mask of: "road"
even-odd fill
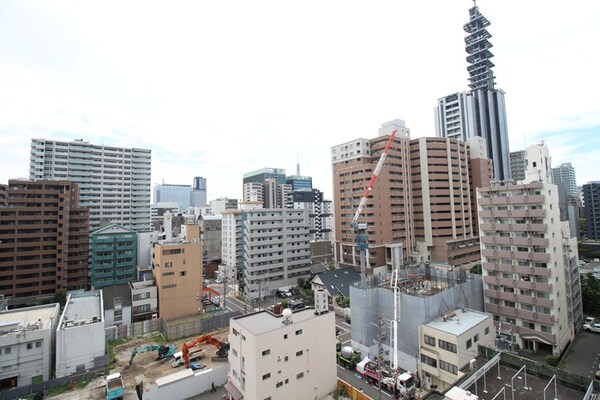
[[[593,379],[595,372],[600,370],[600,334],[581,330],[576,336],[564,360],[565,369],[575,374]]]

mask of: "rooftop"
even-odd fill
[[[262,310],[257,312],[233,318],[240,326],[254,335],[260,335],[287,326],[283,323],[284,319],[283,315],[276,315],[264,310]],[[291,319],[292,323],[298,323],[319,317],[314,312],[314,308],[309,307],[296,311],[294,311],[290,319]]]
[[[490,314],[468,309],[458,309],[451,313],[447,312],[446,315],[449,317],[441,317],[426,324],[427,327],[458,336],[466,332],[487,319],[491,318]]]
[[[60,322],[60,329],[73,326],[98,322],[102,322],[103,320],[102,291],[88,291],[69,295]]]
[[[0,312],[0,336],[15,334],[19,333],[23,331],[43,329],[50,329],[52,316],[57,317],[59,310],[58,303],[43,305],[17,309]]]

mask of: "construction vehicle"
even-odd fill
[[[396,398],[404,398],[409,399],[414,398],[416,391],[416,380],[414,376],[407,372],[395,372],[388,369],[383,363],[378,367],[377,363],[369,360],[364,367],[363,377],[374,386],[378,386],[381,380],[381,388],[385,390]]]
[[[136,348],[132,351],[129,361],[128,366],[131,366],[134,359],[137,354],[147,352],[153,351],[157,351],[158,353],[156,360],[160,360],[163,359],[168,358],[174,355],[175,351],[175,346],[171,345],[150,345]]]
[[[351,370],[355,369],[357,364],[361,361],[361,353],[356,351],[350,346],[343,346],[337,354],[337,362],[344,367]]]
[[[124,396],[124,386],[122,378],[120,373],[115,373],[107,376],[106,379],[105,387],[106,393],[106,400],[122,400]]]
[[[200,346],[206,344],[214,345],[217,349],[216,357],[212,357],[212,361],[226,361],[228,357],[228,354],[230,346],[229,343],[224,343],[213,337],[209,335],[203,335],[197,338],[196,338],[191,341],[185,342],[182,347],[182,357],[186,368],[190,368],[190,355],[193,349]],[[179,366],[180,364],[174,366]]]
[[[206,354],[206,351],[204,349],[197,347],[199,348],[192,348],[188,353],[188,357],[190,362],[203,358]],[[174,354],[171,360],[171,363],[174,369],[180,366],[185,364],[182,350]]]

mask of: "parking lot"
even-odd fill
[[[564,359],[564,363],[565,369],[575,374],[593,379],[596,371],[600,370],[600,333],[587,332],[582,329],[576,336],[567,354]]]

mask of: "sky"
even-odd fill
[[[207,177],[208,199],[242,197],[242,174],[265,167],[281,168],[294,175],[299,162],[302,175],[313,176],[313,186],[325,191],[325,198],[333,199],[330,147],[359,138],[374,138],[381,124],[398,118],[404,120],[413,137],[435,136],[434,109],[438,98],[468,89],[463,24],[467,22],[471,0],[385,1],[283,1],[279,0],[183,1],[7,1],[0,1],[0,182],[28,177],[31,138],[63,140],[82,139],[97,144],[152,149],[152,183],[191,184],[194,176]],[[575,166],[578,185],[600,179],[600,89],[598,45],[600,38],[600,3],[596,0],[478,0],[480,11],[490,20],[497,87],[505,91],[511,152],[542,141],[548,145],[554,166],[567,161]]]

